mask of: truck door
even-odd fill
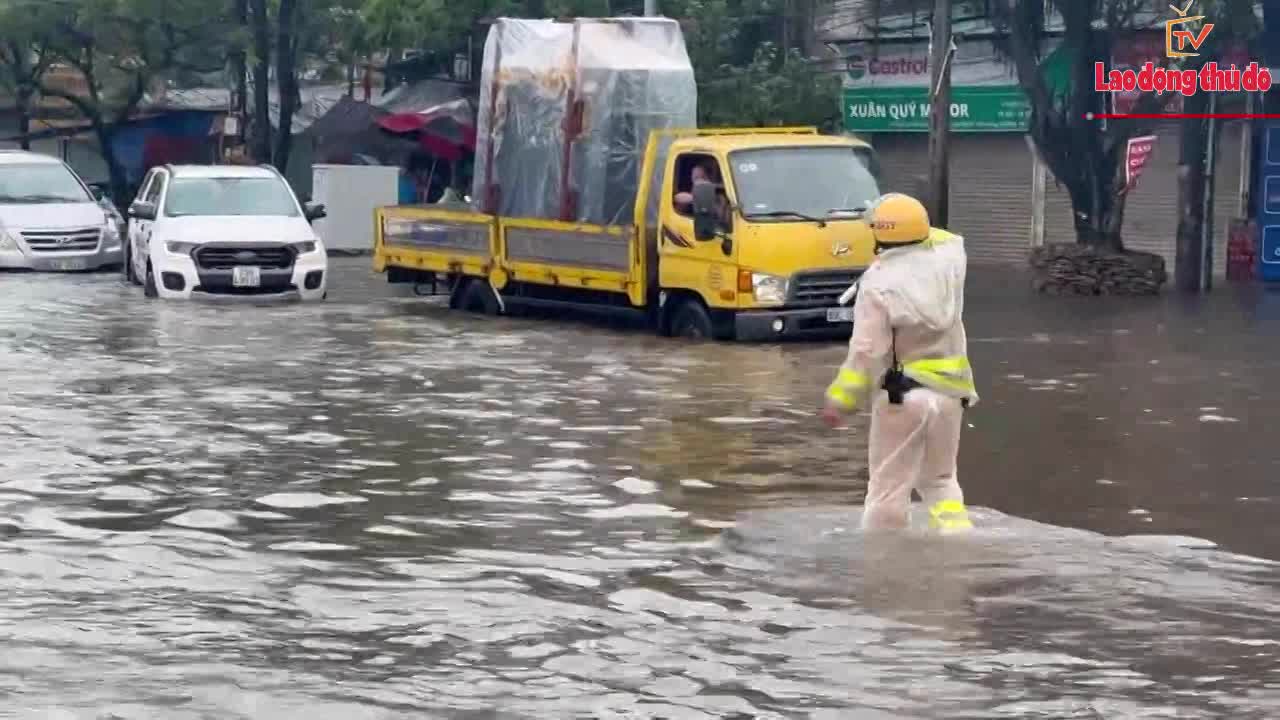
[[[717,186],[721,219],[720,230],[725,237],[732,238],[733,205],[721,163],[712,154],[694,151],[682,153],[673,158],[663,200],[658,242],[661,259],[660,283],[663,287],[699,290],[710,306],[730,306],[734,304],[736,248],[723,238],[707,241],[699,241],[694,234],[691,193],[694,182],[711,182]],[[720,298],[721,290],[730,292],[730,297]]]

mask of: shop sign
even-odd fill
[[[843,101],[846,130],[856,132],[928,132],[930,107],[928,87],[899,86],[871,88],[845,88]],[[958,132],[1025,132],[1029,123],[1030,104],[1020,86],[954,87],[951,94],[950,123],[952,130]]]
[[[854,43],[845,47],[846,57],[843,104],[845,130],[856,132],[927,132],[929,127],[930,67],[927,42],[902,45],[885,45],[875,48],[866,43]],[[1026,132],[1030,113],[1030,104],[1021,88],[1013,66],[1001,58],[989,41],[958,42],[951,72],[951,130],[958,132]]]

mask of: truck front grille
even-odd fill
[[[240,266],[254,266],[273,269],[286,269],[292,267],[294,260],[294,253],[291,248],[275,245],[242,245],[238,246],[220,246],[204,247],[195,251],[194,256],[197,264],[201,269],[214,270],[225,270]]]
[[[832,270],[797,274],[793,279],[789,304],[795,306],[835,306],[839,298],[862,274],[862,270]]]
[[[46,231],[21,231],[22,238],[32,251],[38,253],[55,253],[92,252],[97,250],[101,234],[101,228],[96,227],[70,230]]]

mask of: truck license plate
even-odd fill
[[[252,288],[259,287],[261,283],[260,272],[260,268],[255,266],[238,266],[233,269],[233,276],[232,281],[234,287]]]
[[[87,262],[82,259],[62,259],[53,261],[52,265],[53,269],[61,271],[74,271],[87,269]]]
[[[827,309],[826,318],[828,322],[832,323],[853,322],[853,307],[840,307]]]

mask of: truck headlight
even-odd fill
[[[781,305],[785,303],[787,295],[788,283],[787,278],[761,273],[752,273],[751,277],[752,283],[752,290],[756,301],[762,304]]]
[[[166,241],[165,246],[167,251],[172,254],[179,255],[190,256],[194,250],[201,246],[197,243],[177,241]]]
[[[317,251],[317,243],[313,241],[292,242],[289,246],[299,255],[308,254]]]

